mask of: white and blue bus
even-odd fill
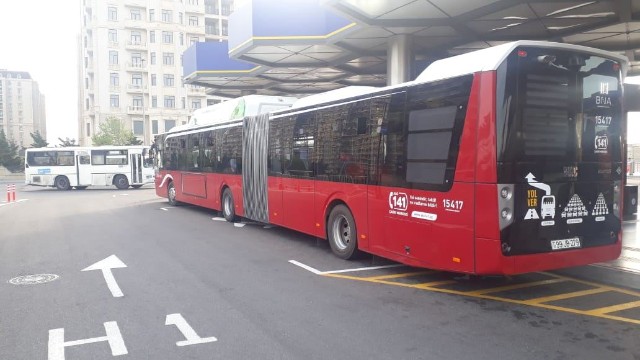
[[[70,147],[48,148],[35,148],[27,149],[25,153],[25,184],[31,185],[55,187],[60,190],[77,189],[84,189],[90,186],[103,186],[114,185],[119,189],[138,188],[145,184],[153,183],[154,177],[154,172],[148,146],[102,146],[98,147]]]

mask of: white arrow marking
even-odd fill
[[[98,262],[82,270],[82,271],[101,270],[102,272],[108,287],[114,297],[122,297],[123,294],[116,281],[113,275],[112,270],[114,268],[124,268],[128,267],[115,255],[112,255],[107,258]]]
[[[546,184],[542,183],[539,182],[535,180],[535,176],[531,173],[524,177],[526,178],[530,186],[532,186],[545,191],[547,193],[544,195],[550,195],[551,191],[550,186]]]
[[[187,322],[181,314],[177,313],[167,315],[165,325],[175,325],[178,329],[183,335],[187,340],[175,342],[177,346],[183,346],[200,344],[212,342],[216,342],[218,338],[214,337],[201,338],[193,329]]]

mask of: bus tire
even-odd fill
[[[122,190],[127,189],[129,186],[128,180],[127,180],[126,176],[122,175],[116,175],[113,181],[115,186],[119,189]]]
[[[333,208],[329,216],[327,226],[327,236],[332,252],[341,259],[347,260],[356,258],[360,253],[357,242],[357,231],[354,218],[347,206],[340,204]]]
[[[168,201],[171,206],[176,206],[178,205],[178,201],[176,199],[176,190],[173,182],[172,181],[168,183],[167,188],[167,195]]]
[[[55,187],[59,190],[68,190],[71,188],[69,180],[66,176],[58,176],[57,178],[56,176],[54,183]]]
[[[222,195],[222,210],[223,216],[227,222],[235,222],[237,219],[235,213],[235,207],[233,198],[231,190],[229,188],[225,188]]]

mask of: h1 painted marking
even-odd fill
[[[212,342],[216,342],[218,338],[214,337],[201,338],[187,322],[181,314],[177,313],[167,315],[165,325],[175,325],[178,329],[183,335],[187,339],[185,340],[176,342],[176,346],[183,346],[200,344]]]
[[[112,255],[80,271],[101,270],[108,287],[114,297],[122,297],[123,294],[116,281],[113,275],[112,270],[114,268],[125,268],[127,267],[116,255]]]
[[[107,341],[110,347],[113,356],[119,356],[128,354],[125,344],[117,324],[114,320],[110,322],[105,322],[104,326],[107,336],[64,342],[64,328],[61,328],[49,330],[48,355],[48,360],[65,360],[65,347],[81,345],[98,342]]]

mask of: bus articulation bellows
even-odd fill
[[[240,217],[281,226],[327,239],[335,255],[348,260],[362,251],[414,266],[474,274],[514,274],[614,260],[621,252],[621,215],[626,124],[622,106],[622,79],[629,62],[621,55],[587,47],[549,42],[518,41],[434,62],[414,81],[390,87],[345,91],[337,98],[329,93],[307,97],[289,109],[190,127],[160,135],[155,141],[159,151],[155,191],[171,203],[184,202],[222,211],[228,222]]]

